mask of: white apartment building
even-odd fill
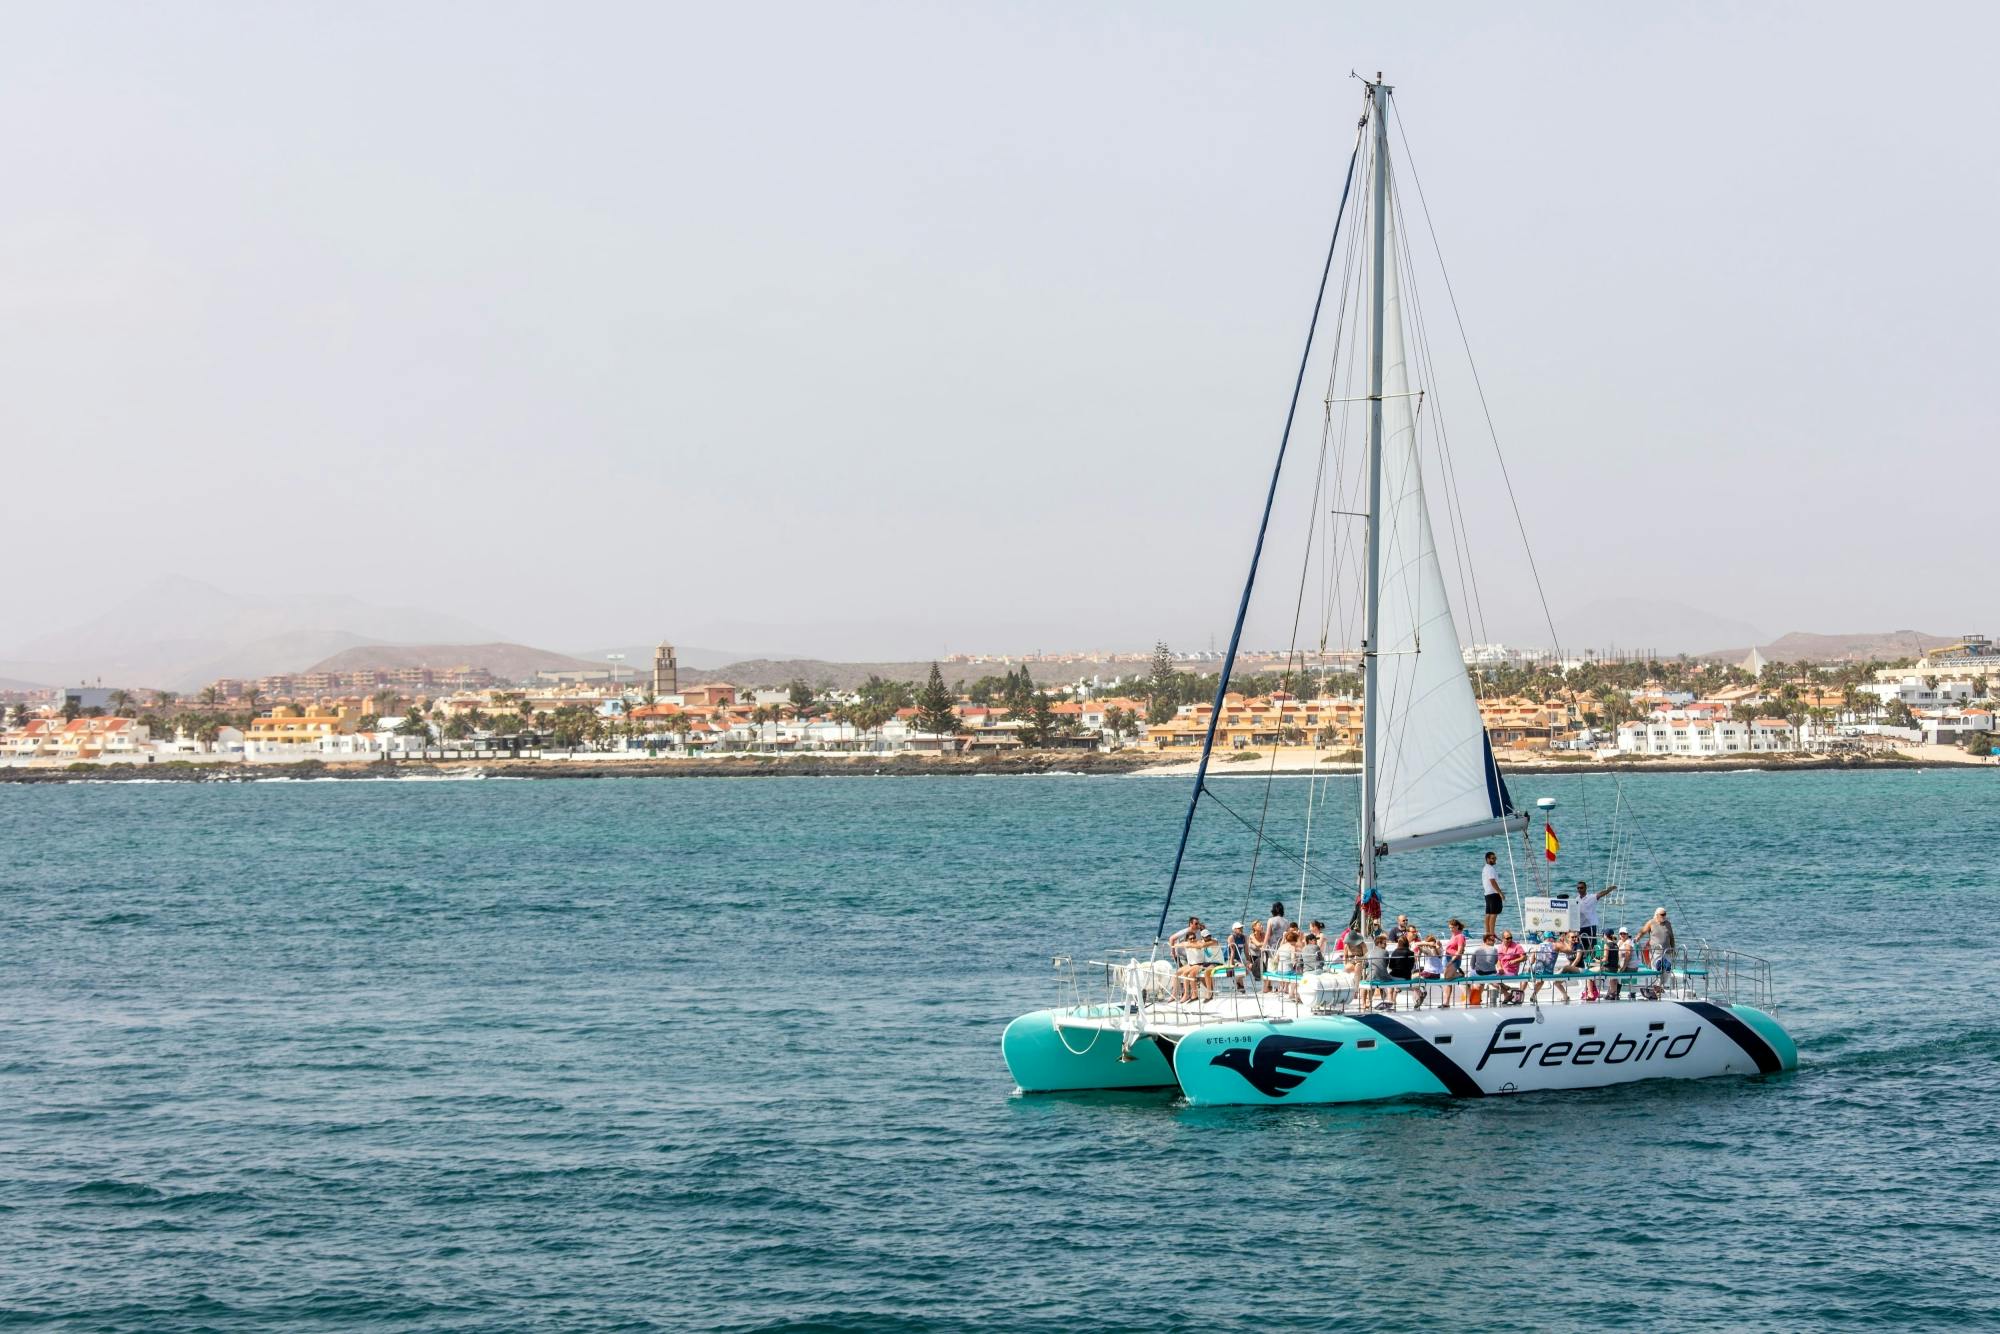
[[[1893,700],[1900,699],[1911,710],[1939,710],[1963,706],[1973,698],[1971,679],[1905,674],[1861,686],[1859,690],[1877,696],[1885,707]]]
[[[1790,752],[1799,749],[1798,730],[1783,719],[1741,720],[1698,716],[1693,717],[1678,712],[1654,715],[1645,721],[1623,723],[1618,729],[1616,743],[1619,753],[1696,758],[1741,754]]]
[[[1772,718],[1758,718],[1749,721],[1751,748],[1753,752],[1767,753],[1795,751],[1799,749],[1798,729],[1787,720]]]
[[[1959,745],[1973,734],[1981,732],[1992,733],[1995,729],[1995,714],[1989,710],[1981,708],[1971,708],[1963,710],[1953,709],[1916,713],[1915,721],[1925,743],[1933,745]]]
[[[184,731],[176,732],[173,737],[155,742],[154,749],[159,756],[172,758],[211,755],[220,755],[241,758],[245,744],[244,733],[239,729],[229,726],[221,726],[216,729],[216,736],[214,742],[204,742]]]

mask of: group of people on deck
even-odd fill
[[[1400,993],[1409,993],[1413,1009],[1435,1000],[1438,1005],[1507,1005],[1537,1002],[1546,993],[1557,1002],[1617,1000],[1628,981],[1655,995],[1673,959],[1673,928],[1663,907],[1635,934],[1629,929],[1601,935],[1594,925],[1570,932],[1529,933],[1523,941],[1509,928],[1472,940],[1461,920],[1453,918],[1443,936],[1422,933],[1404,917],[1369,941],[1350,941],[1344,959],[1359,1005],[1393,1009]]]
[[[1275,992],[1297,998],[1299,980],[1305,973],[1323,970],[1333,952],[1322,922],[1315,920],[1302,927],[1286,918],[1282,902],[1273,902],[1270,917],[1253,921],[1247,929],[1242,921],[1235,922],[1220,942],[1198,917],[1189,917],[1187,926],[1169,937],[1168,947],[1175,970],[1174,999],[1188,1001],[1213,998],[1216,973],[1231,975],[1237,991]]]
[[[1574,931],[1517,934],[1496,927],[1504,905],[1494,854],[1487,852],[1481,876],[1485,915],[1482,934],[1475,940],[1459,918],[1451,918],[1443,935],[1422,932],[1402,914],[1386,929],[1380,924],[1379,899],[1361,898],[1351,926],[1331,940],[1319,920],[1302,926],[1287,919],[1282,902],[1273,903],[1268,919],[1235,923],[1220,941],[1197,916],[1167,941],[1174,972],[1173,999],[1186,1002],[1213,999],[1217,973],[1230,977],[1239,993],[1251,989],[1297,999],[1303,976],[1332,969],[1347,975],[1359,1005],[1393,1009],[1400,994],[1412,997],[1411,1007],[1534,1003],[1545,994],[1567,1003],[1574,984],[1582,1001],[1617,1000],[1628,983],[1656,996],[1671,968],[1677,942],[1666,907],[1659,908],[1636,932],[1622,927],[1614,934],[1600,930],[1600,903],[1616,886],[1595,892],[1579,880],[1574,897],[1579,925]]]

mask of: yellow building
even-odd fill
[[[1547,749],[1556,733],[1565,729],[1568,721],[1567,708],[1561,704],[1548,705],[1518,697],[1480,701],[1480,714],[1494,748]]]
[[[1281,694],[1251,700],[1233,692],[1225,697],[1222,716],[1215,730],[1219,749],[1236,749],[1259,745],[1312,745],[1332,749],[1355,748],[1362,744],[1363,705],[1358,700],[1325,698],[1301,701]],[[1480,702],[1480,713],[1495,748],[1546,749],[1555,735],[1568,729],[1568,709],[1562,704],[1546,705],[1518,697]],[[1159,749],[1201,747],[1213,709],[1211,704],[1184,706],[1170,721],[1146,728],[1146,742]]]
[[[1215,729],[1218,748],[1236,749],[1254,745],[1294,744],[1341,748],[1359,746],[1362,708],[1358,701],[1326,698],[1302,701],[1280,693],[1267,698],[1248,699],[1235,692],[1224,697],[1222,715]],[[1146,728],[1146,741],[1157,748],[1200,747],[1206,734],[1213,706],[1206,703],[1183,707],[1170,721]]]
[[[323,737],[350,734],[356,730],[357,718],[346,706],[333,713],[305,712],[303,706],[282,705],[273,708],[270,714],[255,718],[244,734],[246,743],[310,745]]]

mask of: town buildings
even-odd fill
[[[74,762],[79,761],[133,759],[143,754],[150,739],[148,728],[130,718],[97,716],[66,719],[59,717],[30,719],[21,726],[0,735],[0,757],[18,760],[44,759]]]
[[[500,687],[481,668],[312,673],[218,681],[198,699],[132,699],[125,691],[67,695],[63,717],[18,706],[0,740],[0,761],[15,763],[148,760],[164,757],[250,760],[377,759],[449,748],[484,755],[527,750],[605,755],[935,751],[968,754],[1036,747],[1140,747],[1173,754],[1199,750],[1217,708],[1210,698],[1179,706],[1160,723],[1148,724],[1149,701],[1085,679],[1022,708],[1022,696],[981,690],[954,706],[955,725],[937,733],[919,725],[916,709],[887,703],[914,698],[873,681],[864,690],[793,697],[792,689],[743,689],[726,682],[680,685],[675,646],[661,642],[639,685],[623,686],[597,671],[561,673],[562,682]],[[1826,749],[1874,732],[1887,744],[1960,745],[1994,729],[1988,684],[2000,684],[2000,654],[1984,636],[1969,636],[1906,667],[1882,670],[1874,681],[1764,665],[1751,683],[1722,687],[1714,674],[1658,672],[1638,685],[1568,690],[1537,673],[1526,678],[1541,698],[1497,695],[1478,704],[1492,745],[1504,756],[1547,751],[1680,758],[1753,756]],[[1279,690],[1266,695],[1226,694],[1213,721],[1218,748],[1226,753],[1273,747],[1312,747],[1338,756],[1362,745],[1363,704],[1347,696],[1301,697]],[[1515,651],[1488,644],[1467,649],[1487,684],[1507,678]],[[1698,677],[1709,694],[1698,698],[1687,686]]]

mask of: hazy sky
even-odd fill
[[[10,638],[85,618],[81,605],[174,571],[248,593],[327,592],[440,607],[525,641],[570,648],[656,638],[853,656],[1203,641],[1226,631],[1360,101],[1349,69],[1387,71],[1422,174],[1556,612],[1623,595],[1697,602],[1768,629],[2000,630],[1991,592],[2000,107],[1994,10],[1983,6],[600,4],[14,5],[0,61],[0,437],[7,446]],[[1530,621],[1518,545],[1490,493],[1470,494],[1485,576]],[[1460,404],[1457,448],[1487,450]]]

